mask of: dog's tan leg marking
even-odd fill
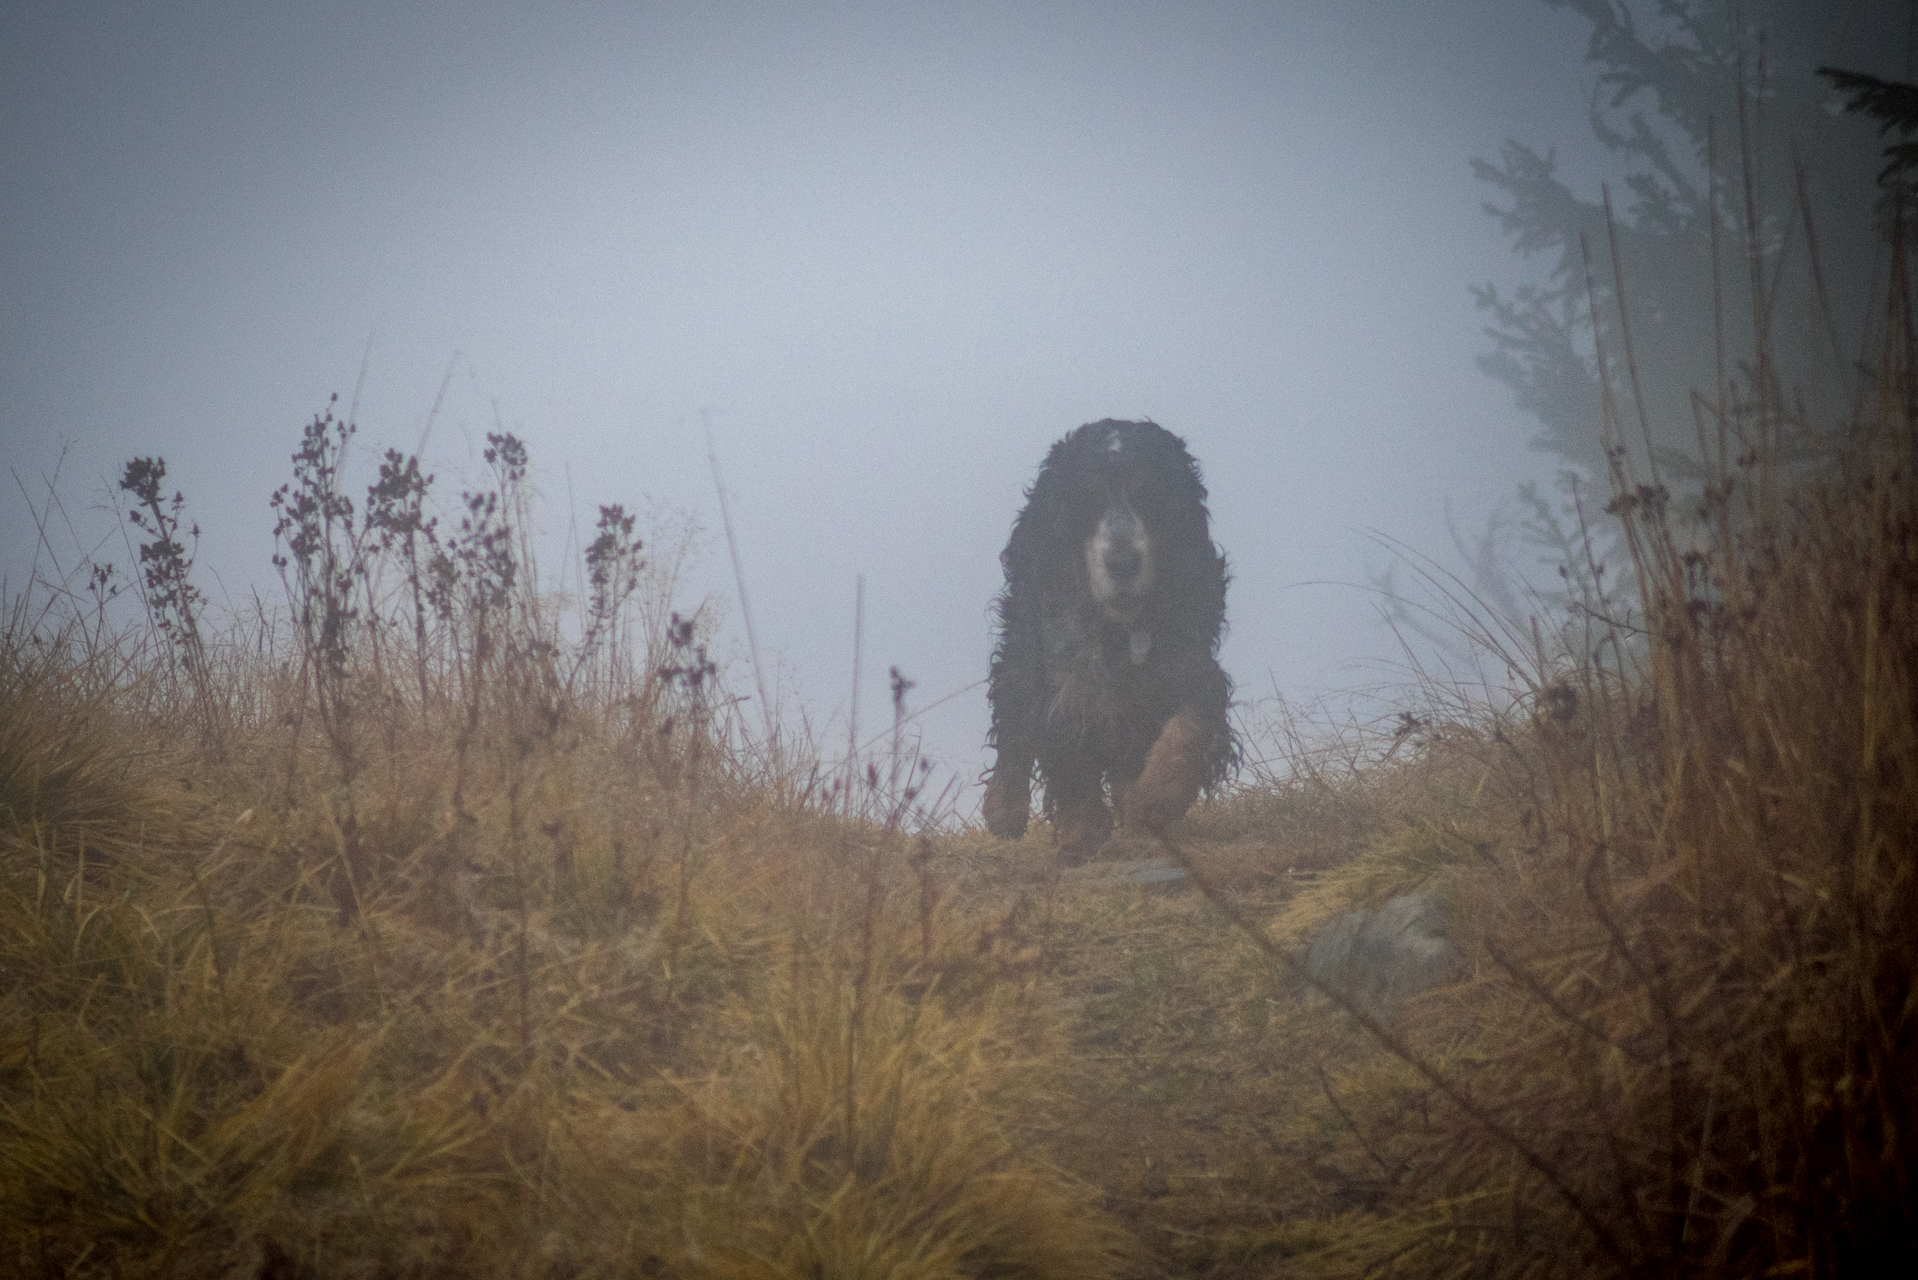
[[[1124,790],[1124,815],[1127,825],[1160,835],[1168,823],[1182,817],[1196,800],[1204,780],[1207,735],[1198,716],[1189,709],[1182,709],[1167,722],[1151,749],[1138,779]]]

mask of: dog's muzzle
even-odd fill
[[[1153,585],[1152,549],[1147,530],[1123,494],[1112,501],[1087,540],[1085,552],[1092,597],[1111,616],[1124,620],[1136,612]]]

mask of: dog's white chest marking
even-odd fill
[[[1144,630],[1131,632],[1129,639],[1129,653],[1131,661],[1134,665],[1140,665],[1145,661],[1151,649],[1152,639],[1150,633]]]

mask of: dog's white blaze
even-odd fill
[[[1141,606],[1153,586],[1154,568],[1151,543],[1143,524],[1122,497],[1100,520],[1084,546],[1090,593],[1108,616],[1121,621],[1128,620]],[[1129,550],[1138,556],[1140,564],[1137,574],[1127,583],[1115,582],[1108,567],[1108,555]],[[1133,661],[1143,661],[1143,654],[1138,654]]]

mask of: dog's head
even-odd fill
[[[1185,507],[1194,507],[1203,522],[1202,492],[1181,441],[1153,423],[1107,420],[1080,428],[1061,442],[1061,452],[1071,457],[1069,472],[1077,477],[1072,523],[1090,597],[1108,619],[1128,626],[1138,620],[1176,568],[1177,547],[1166,543]]]
[[[1223,614],[1223,564],[1209,538],[1204,489],[1196,465],[1178,437],[1149,421],[1104,420],[1077,428],[1052,445],[1002,558],[1009,585],[1036,600],[1085,601],[1107,620],[1130,629],[1148,628],[1151,618],[1166,614],[1204,619]]]

